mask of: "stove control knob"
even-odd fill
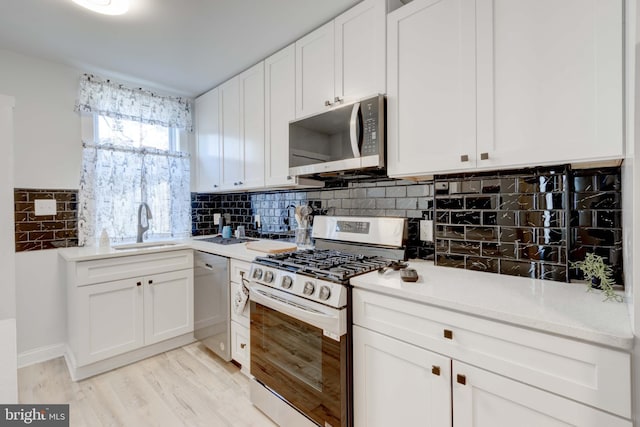
[[[304,286],[303,293],[308,296],[313,294],[315,289],[315,287],[313,283],[309,281],[307,281]]]
[[[324,301],[328,300],[331,295],[331,290],[329,286],[324,285],[320,287],[319,294],[319,298]]]
[[[273,272],[269,271],[266,271],[264,274],[264,281],[265,283],[269,283],[273,282],[274,278],[274,276]]]
[[[287,289],[291,288],[293,282],[290,276],[284,276],[281,284],[282,288]]]
[[[263,273],[262,269],[258,268],[256,268],[253,272],[252,278],[258,280],[262,279]]]

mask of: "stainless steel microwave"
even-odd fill
[[[376,95],[311,116],[290,122],[289,127],[289,174],[293,176],[331,176],[343,172],[356,172],[368,170],[385,170],[385,95]]]

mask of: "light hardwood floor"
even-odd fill
[[[249,402],[248,380],[237,367],[220,359],[199,343],[194,343],[79,382],[73,382],[70,378],[64,359],[60,358],[19,369],[18,374],[20,403],[44,404],[70,403],[70,425],[74,427],[87,426],[133,426],[138,427],[157,426],[161,427],[186,426],[276,426]]]

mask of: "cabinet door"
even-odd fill
[[[233,190],[238,188],[238,183],[242,181],[242,177],[244,160],[244,152],[241,140],[240,131],[240,102],[238,77],[237,76],[219,86],[220,108],[220,124],[221,128],[220,133],[222,153],[221,189],[226,190]]]
[[[144,277],[144,333],[146,345],[155,343],[193,331],[194,322],[193,299],[193,269],[189,269]]]
[[[219,90],[216,88],[195,99],[196,131],[196,136],[197,152],[195,165],[196,171],[196,192],[207,192],[218,191],[220,186],[220,151],[219,118]]]
[[[474,3],[467,0],[416,0],[388,15],[388,172],[390,176],[417,176],[437,172],[470,169],[475,166],[476,137],[475,96],[475,18]]]
[[[427,426],[442,427],[451,425],[451,406],[450,383],[451,378],[450,359],[417,347],[354,325],[353,329],[354,385],[354,425],[363,427],[388,426]]]
[[[127,279],[79,287],[77,304],[78,320],[85,326],[79,330],[78,349],[76,356],[78,367],[139,348],[144,345],[143,322],[143,284],[141,279]]]
[[[291,184],[293,180],[289,173],[289,122],[295,118],[295,46],[293,44],[273,55],[265,60],[265,182],[267,186],[279,186]]]
[[[365,0],[341,15],[334,20],[335,30],[335,96],[347,102],[378,93],[385,93],[386,83],[386,0]]]
[[[632,423],[626,420],[513,380],[458,362],[454,361],[452,370],[453,378],[453,427],[551,427],[570,426],[593,427],[631,427]]]
[[[334,102],[334,22],[331,21],[297,41],[295,45],[296,53],[296,117],[298,118],[326,110],[325,101]]]
[[[232,359],[241,364],[243,373],[249,376],[250,368],[250,338],[249,329],[241,325],[234,321],[231,321],[231,335]]]
[[[238,182],[238,187],[243,189],[264,187],[264,169],[265,165],[264,154],[265,109],[264,100],[264,62],[260,62],[238,76],[240,100],[241,142],[242,152],[242,177]]]
[[[477,160],[480,168],[500,166],[545,164],[621,157],[623,153],[623,57],[623,21],[622,0],[564,0],[477,0],[478,114],[478,153],[485,153],[486,160]]]

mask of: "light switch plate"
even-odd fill
[[[35,199],[35,216],[45,216],[56,215],[57,211],[56,210],[56,199]]]
[[[420,240],[426,242],[433,242],[433,221],[431,220],[421,220],[420,223]]]

